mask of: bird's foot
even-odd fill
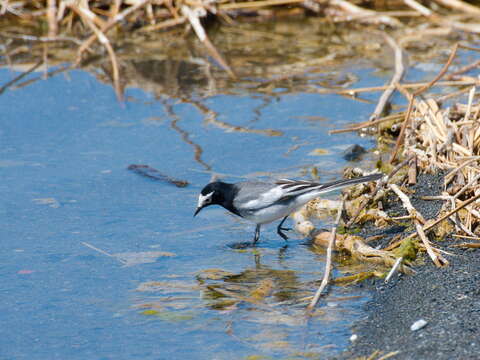
[[[285,216],[282,220],[277,227],[277,234],[282,237],[285,241],[288,241],[288,237],[282,232],[282,230],[287,231],[289,231],[293,229],[289,228],[282,227],[283,223],[285,222],[288,217],[289,216]]]
[[[289,231],[293,229],[290,228],[278,227],[277,230],[277,234],[282,237],[285,241],[288,241],[288,236],[283,233],[283,231]]]

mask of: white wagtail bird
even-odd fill
[[[384,176],[380,173],[365,176],[349,179],[343,179],[321,184],[316,182],[283,179],[271,182],[249,181],[239,182],[234,184],[217,181],[210,183],[203,188],[199,196],[198,203],[194,217],[204,208],[211,205],[219,205],[231,212],[243,218],[254,222],[256,226],[253,244],[259,240],[261,225],[270,223],[276,220],[283,218],[277,228],[277,234],[287,241],[288,237],[281,231],[291,229],[281,227],[289,215],[319,195],[353,185],[378,180]]]

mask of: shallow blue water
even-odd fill
[[[0,191],[2,198],[0,209],[0,290],[1,302],[0,359],[229,359],[257,355],[273,357],[303,356],[307,353],[322,358],[347,346],[352,321],[358,318],[368,294],[335,288],[319,307],[322,312],[307,323],[301,306],[276,304],[286,299],[279,294],[268,300],[274,311],[239,302],[217,310],[208,292],[196,276],[207,269],[221,269],[238,275],[243,286],[255,288],[255,279],[272,278],[291,291],[291,298],[311,295],[323,271],[323,257],[316,254],[297,236],[293,236],[286,251],[272,224],[264,228],[259,249],[242,251],[232,249],[229,244],[252,239],[254,227],[227,214],[221,208],[211,208],[192,218],[198,192],[211,178],[210,169],[230,180],[270,173],[274,176],[305,177],[302,171],[317,165],[321,181],[340,177],[342,168],[348,164],[341,156],[343,149],[355,143],[371,149],[373,141],[350,134],[329,137],[328,130],[367,118],[374,106],[333,95],[284,94],[266,103],[253,92],[240,95],[219,95],[203,100],[203,104],[218,114],[216,120],[250,129],[279,131],[281,136],[269,136],[268,132],[248,133],[220,127],[207,119],[195,105],[171,99],[160,100],[139,89],[128,89],[126,94],[131,100],[122,105],[118,103],[111,88],[98,82],[91,74],[81,71],[73,71],[20,89],[8,90],[0,96],[2,112],[0,123]],[[191,186],[183,188],[141,177],[127,170],[128,164],[147,164],[173,177],[190,181]],[[358,68],[359,86],[383,84],[384,80],[370,77],[371,71]],[[0,69],[0,82],[5,83],[17,74]],[[308,155],[315,148],[327,149],[329,154],[322,156]],[[193,155],[198,146],[203,150],[199,162]],[[322,116],[329,120],[311,120],[312,116]],[[169,252],[166,257],[151,252]],[[221,278],[216,284],[230,282]]]

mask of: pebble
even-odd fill
[[[427,321],[423,319],[421,319],[416,321],[410,326],[411,331],[415,331],[419,330],[425,326],[427,325]]]

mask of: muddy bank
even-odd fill
[[[437,244],[442,249],[455,255],[446,256],[451,265],[440,269],[435,267],[427,256],[423,254],[424,264],[414,269],[418,272],[413,276],[397,275],[386,285],[382,279],[360,285],[371,287],[374,292],[373,299],[366,306],[367,317],[354,325],[352,329],[357,338],[350,347],[339,359],[354,359],[363,356],[368,357],[378,350],[379,354],[372,358],[377,359],[392,352],[399,352],[392,359],[478,359],[480,355],[480,343],[478,339],[480,319],[480,252],[476,250],[465,250],[452,246],[461,241],[451,237]],[[438,195],[443,177],[421,175],[417,185],[412,188],[416,191],[411,197],[413,205],[428,219],[435,217],[440,209],[441,201],[422,201],[419,196]],[[386,212],[404,212],[399,202],[393,197],[386,207]],[[388,237],[381,242],[386,241],[397,233],[406,230],[398,226],[387,229]],[[413,332],[410,326],[421,319],[426,320],[426,326]],[[367,232],[373,229],[363,229]]]

